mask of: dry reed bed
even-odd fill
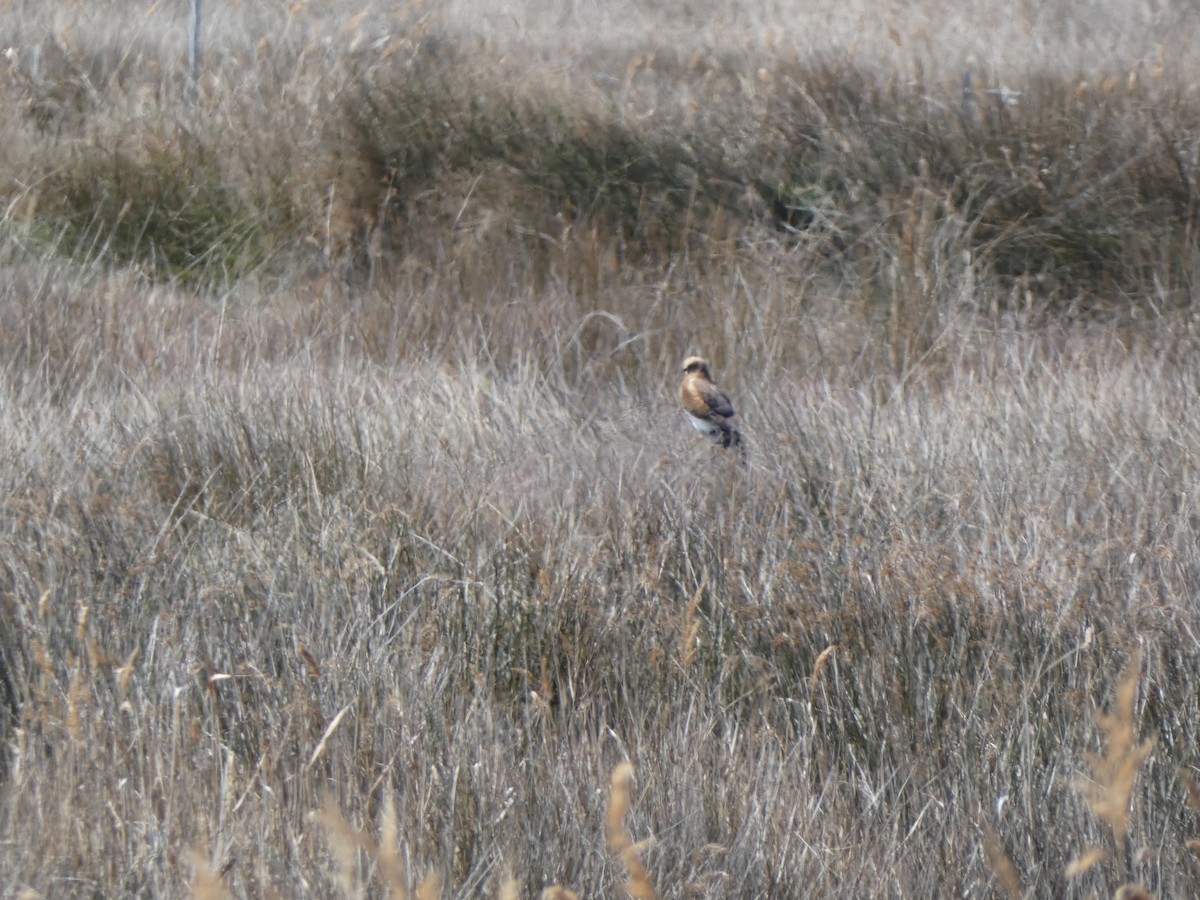
[[[56,11],[0,20],[11,55],[0,102],[21,128],[0,152],[7,180],[0,276],[0,730],[7,769],[0,791],[0,893],[50,896],[201,895],[537,895],[737,896],[1110,895],[1128,881],[1168,896],[1193,895],[1196,640],[1196,338],[1190,304],[1195,265],[1195,122],[1188,23],[1130,8],[1049,40],[1042,8],[963,8],[996,35],[1032,22],[1057,62],[1035,68],[981,37],[944,45],[931,22],[828,19],[830,49],[781,44],[768,10],[745,9],[731,28],[756,37],[737,49],[711,36],[726,7],[696,7],[700,27],[654,20],[662,44],[613,49],[647,11],[612,22],[609,41],[573,47],[569,35],[595,31],[599,7],[576,6],[552,27],[536,5],[516,34],[462,37],[497,11],[374,9],[352,18],[307,9],[221,8],[198,108],[187,109],[163,6],[70,27]],[[694,349],[711,354],[742,415],[751,461],[742,470],[690,434],[671,397],[679,359]],[[1014,108],[984,91],[1002,84],[1025,92]],[[963,107],[962,70],[980,78]]]
[[[590,895],[614,891],[624,876],[605,847],[604,786],[614,765],[629,757],[640,775],[628,826],[662,895],[883,894],[980,890],[992,876],[983,835],[994,833],[1024,884],[1069,897],[1139,879],[1169,897],[1194,889],[1185,843],[1194,825],[1176,769],[1194,764],[1196,648],[1189,596],[1196,577],[1193,406],[1199,393],[1191,339],[1168,327],[1132,350],[1103,329],[991,328],[969,315],[946,327],[942,350],[882,393],[868,388],[876,362],[813,370],[739,367],[733,383],[753,453],[745,471],[695,441],[673,407],[673,367],[627,366],[624,395],[564,359],[489,364],[489,345],[381,366],[354,343],[262,321],[243,324],[259,359],[214,354],[222,310],[194,311],[167,370],[99,329],[79,334],[66,358],[91,361],[64,384],[60,369],[15,363],[5,370],[5,663],[21,702],[4,793],[6,890],[174,893],[187,881],[195,848],[234,894],[336,892],[346,879],[378,878],[368,853],[333,865],[313,814],[329,791],[346,821],[373,834],[391,797],[405,870],[415,881],[434,871],[452,895],[497,890],[510,867],[526,894],[556,882]],[[1136,732],[1158,740],[1134,788],[1127,852],[1072,787],[1098,742],[1088,716],[1136,647],[1145,658]],[[113,292],[72,288],[36,312],[69,333],[68,319],[100,316]],[[1065,867],[1091,845],[1112,856],[1068,882]],[[164,327],[148,316],[129,338]]]
[[[936,277],[969,255],[980,274],[999,276],[1010,292],[996,302],[1072,312],[1129,304],[1155,310],[1187,303],[1195,248],[1197,104],[1180,38],[1191,31],[1164,13],[1131,30],[1117,15],[1093,36],[1062,37],[1042,60],[1016,68],[968,47],[936,47],[927,33],[899,60],[877,52],[861,61],[849,47],[813,50],[773,39],[739,48],[706,40],[546,47],[544,31],[471,39],[452,9],[434,17],[379,7],[341,22],[303,11],[274,22],[266,11],[213,21],[215,49],[195,106],[170,59],[173,32],[157,13],[117,33],[109,21],[86,43],[51,15],[14,34],[0,103],[23,127],[4,149],[4,166],[18,175],[3,189],[13,246],[89,264],[121,262],[153,277],[223,289],[256,274],[289,281],[321,270],[368,281],[385,270],[437,279],[445,262],[474,261],[488,278],[500,257],[530,257],[541,279],[562,279],[584,294],[619,284],[630,265],[661,276],[684,260],[710,261],[710,241],[734,247],[748,224],[766,224],[816,250],[822,275],[882,308],[905,306],[926,317]],[[920,27],[888,23],[881,36],[900,47]],[[1120,51],[1089,59],[1102,31]],[[1017,17],[1031,28],[1044,18],[1032,8]]]

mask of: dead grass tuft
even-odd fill
[[[663,892],[688,897],[1091,895],[1142,883],[1164,898],[1195,895],[1194,824],[1182,801],[1200,735],[1199,551],[1200,331],[1196,327],[1199,25],[1181,4],[908,4],[883,16],[869,4],[647,3],[211,4],[203,76],[193,92],[180,65],[184,4],[0,4],[0,464],[0,892],[186,897],[188,847],[211,843],[224,891],[245,897],[379,895],[451,895],[610,893],[615,878],[648,897],[647,853],[629,835],[654,832],[653,879]],[[731,375],[754,460],[732,473],[686,435],[673,387],[679,358],[702,344]],[[1063,785],[1088,746],[1087,700],[1107,691],[1118,634],[1142,647],[1147,691],[1118,688],[1080,797]],[[609,785],[609,821],[595,817],[613,758],[652,774],[654,804],[633,809],[627,768]],[[1110,858],[1068,878],[1073,852],[1096,845]],[[982,809],[997,834],[974,847]]]

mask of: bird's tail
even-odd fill
[[[741,433],[735,428],[729,427],[722,431],[721,443],[724,448],[734,450],[737,454],[740,462],[746,463],[746,448]]]

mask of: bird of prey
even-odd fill
[[[741,433],[729,423],[735,414],[730,400],[713,382],[708,362],[703,358],[692,356],[684,360],[683,367],[684,376],[680,388],[680,399],[694,427],[726,448],[742,449]]]

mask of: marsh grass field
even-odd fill
[[[797,11],[773,2],[380,4],[206,3],[199,83],[187,78],[185,4],[0,2],[0,636],[0,896],[7,897],[1107,897],[1200,896],[1200,338],[1196,303],[1200,262],[1200,22],[1186,4],[975,2],[880,8],[860,0]],[[675,397],[682,359],[703,353],[738,410],[746,463],[692,432]]]

